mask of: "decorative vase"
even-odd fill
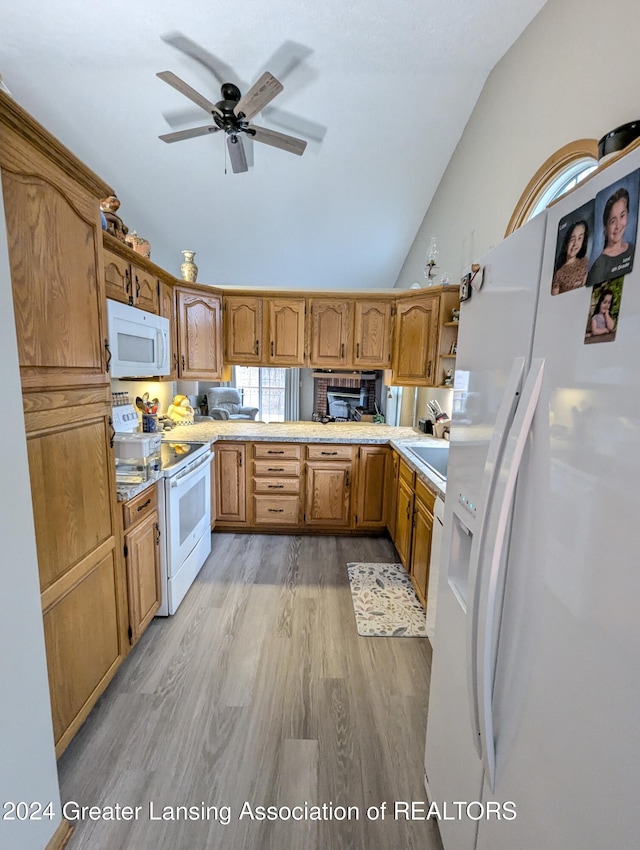
[[[184,260],[180,267],[182,279],[189,282],[195,283],[197,278],[198,268],[193,259],[196,252],[185,250],[181,252],[184,256]]]

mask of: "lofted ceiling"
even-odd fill
[[[215,0],[150,0],[89,3],[84,0],[20,0],[3,8],[0,41],[0,73],[15,99],[113,188],[121,201],[119,214],[130,229],[151,240],[152,260],[178,276],[182,249],[195,250],[199,282],[226,285],[342,289],[392,287],[490,70],[538,12],[546,0],[350,0]],[[158,71],[170,70],[215,103],[220,99],[220,84],[211,70],[226,67],[225,73],[245,91],[265,69],[280,77],[285,89],[270,105],[279,112],[257,114],[251,123],[310,140],[302,158],[262,144],[253,143],[254,164],[247,173],[232,174],[222,132],[165,145],[158,135],[209,123],[207,114],[155,76]]]

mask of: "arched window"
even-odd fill
[[[571,189],[597,167],[597,140],[583,139],[568,144],[549,157],[536,173],[519,199],[504,236],[507,236],[546,207],[552,201]]]

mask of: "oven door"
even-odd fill
[[[209,533],[211,528],[210,513],[210,467],[211,453],[207,452],[166,481],[167,501],[167,570],[169,579],[176,575],[191,552],[205,532]]]

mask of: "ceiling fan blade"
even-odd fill
[[[282,85],[270,72],[265,72],[258,80],[240,100],[233,109],[235,116],[243,115],[246,121],[248,120],[260,111],[274,98],[284,89]]]
[[[270,68],[270,72],[279,79],[283,80],[287,77],[307,59],[314,52],[311,48],[293,41],[287,40],[278,48],[274,52],[264,67],[263,72]]]
[[[252,131],[251,135],[255,141],[270,145],[275,147],[300,156],[304,153],[307,145],[306,141],[261,127],[249,124],[248,130]]]
[[[184,130],[161,135],[157,138],[167,143],[171,143],[195,137],[206,135],[212,133],[218,132],[220,128],[216,126],[201,126],[201,127]]]
[[[221,110],[212,102],[199,93],[185,82],[170,71],[162,71],[155,75],[164,81],[191,100],[203,109],[210,114],[217,114],[223,116]]]
[[[327,131],[327,127],[275,107],[268,106],[263,110],[262,115],[271,122],[293,131],[300,135],[304,136],[311,140],[318,142],[322,141]]]
[[[221,86],[225,82],[233,83],[241,88],[245,88],[231,67],[203,48],[191,39],[177,31],[168,33],[161,37],[164,42],[169,44],[188,56],[196,60],[211,72]]]
[[[248,165],[241,137],[234,135],[229,135],[227,138],[227,142],[232,169],[233,173],[240,173],[248,171]]]

